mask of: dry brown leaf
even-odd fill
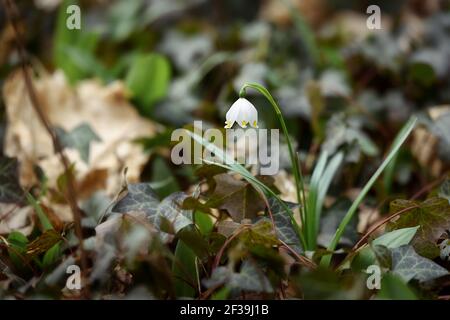
[[[29,235],[33,229],[34,225],[34,221],[31,218],[33,211],[32,207],[28,206],[22,208],[18,207],[14,204],[4,204],[0,203],[0,234],[8,234],[13,231],[18,231],[25,235]]]
[[[418,127],[413,131],[412,140],[412,147],[411,147],[413,155],[416,157],[421,166],[428,168],[433,177],[440,177],[444,169],[442,161],[437,157],[437,153],[438,139],[426,129],[422,127]]]
[[[37,95],[43,109],[54,127],[60,127],[68,131],[83,123],[87,123],[101,140],[91,143],[89,163],[84,163],[76,149],[65,149],[70,162],[75,163],[78,179],[77,184],[85,189],[97,190],[100,186],[104,186],[108,194],[113,195],[120,189],[123,169],[128,168],[127,177],[130,182],[137,182],[142,169],[148,159],[141,146],[133,142],[136,138],[153,136],[157,128],[150,120],[142,118],[131,104],[126,100],[124,85],[120,82],[115,82],[105,86],[95,80],[81,81],[75,88],[70,88],[61,70],[52,74],[42,76],[34,80]],[[55,186],[57,177],[63,172],[63,168],[55,152],[49,136],[40,122],[29,100],[21,72],[13,72],[4,83],[3,94],[6,107],[7,121],[4,152],[9,156],[19,158],[21,184],[26,188],[38,182],[32,166],[36,164],[42,168],[48,179],[50,187]],[[105,170],[108,177],[101,176],[104,181],[93,181],[92,176],[102,175]],[[96,185],[87,186],[88,181]],[[82,191],[83,197],[88,195]]]
[[[314,27],[316,27],[325,21],[328,16],[329,11],[327,7],[327,2],[324,0],[289,0],[292,6],[301,12],[308,23]],[[265,5],[261,8],[261,15],[263,19],[283,25],[287,24],[291,21],[292,15],[284,1],[274,0],[265,1]]]
[[[108,176],[108,171],[105,169],[96,169],[89,172],[84,176],[82,180],[79,181],[76,187],[77,189],[77,194],[80,199],[83,199],[87,198],[95,192],[99,190],[102,190],[106,188],[106,184]]]
[[[58,232],[62,232],[64,228],[64,223],[59,215],[57,215],[53,209],[41,203],[41,207],[52,225],[54,229],[58,231]]]

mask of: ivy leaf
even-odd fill
[[[261,219],[250,227],[244,232],[242,232],[239,238],[249,249],[256,245],[261,245],[269,247],[274,246],[279,244],[279,240],[276,236],[272,223],[267,219]]]
[[[428,199],[421,203],[416,201],[398,200],[391,202],[391,213],[395,213],[409,207],[418,206],[418,207],[402,214],[398,220],[389,224],[388,227],[391,230],[409,227],[420,226],[411,244],[419,254],[429,258],[434,258],[439,256],[439,249],[437,245],[437,241],[444,232],[450,228],[450,205],[446,199],[436,197]]]
[[[81,158],[85,163],[89,163],[90,146],[91,142],[96,141],[102,141],[97,135],[91,128],[87,123],[82,123],[73,129],[69,132],[67,132],[63,129],[58,127],[55,129],[56,133],[64,147],[77,149],[79,153]]]
[[[404,281],[409,282],[412,278],[422,282],[434,279],[448,274],[447,270],[432,261],[417,254],[412,246],[406,245],[391,250],[392,254],[392,269],[393,273],[401,277]]]
[[[242,264],[239,274],[228,267],[219,267],[214,270],[210,278],[203,281],[204,285],[209,288],[224,284],[233,289],[256,292],[265,292],[269,293],[273,292],[273,287],[263,271],[257,264],[246,259]]]
[[[288,245],[293,249],[299,253],[302,252],[302,248],[299,239],[295,230],[292,224],[291,218],[282,205],[277,200],[273,198],[268,198],[269,204],[271,210],[277,235],[279,239]],[[285,202],[289,208],[293,209],[298,206],[296,203]]]
[[[230,283],[230,285],[235,288],[238,288],[245,291],[264,292],[270,293],[273,292],[273,288],[265,274],[255,263],[248,260],[243,262],[241,269],[239,274],[233,274]]]
[[[13,203],[22,204],[24,201],[24,194],[22,189],[19,183],[18,170],[18,162],[16,158],[0,157],[0,202],[5,203]]]
[[[235,179],[230,174],[221,174],[214,176],[215,188],[211,198],[204,204],[209,207],[218,208],[227,210],[234,221],[240,222],[244,219],[252,219],[256,217],[258,212],[265,210],[265,204],[256,190],[248,183]]]
[[[173,229],[175,234],[185,227],[193,223],[192,220],[192,211],[182,209],[183,202],[187,197],[186,193],[181,192],[177,192],[170,195],[163,200],[158,206],[156,213],[155,225],[159,226],[160,228],[164,225],[164,221],[168,222]]]
[[[159,203],[159,200],[156,194],[153,190],[148,183],[139,183],[135,184],[128,184],[127,189],[127,194],[123,198],[116,202],[112,209],[113,212],[125,213],[130,212],[144,212],[148,216],[154,216],[156,213],[157,207]]]
[[[390,257],[386,257],[386,249],[391,249],[406,245],[411,242],[419,227],[418,225],[417,227],[405,228],[388,232],[375,239],[367,246],[361,248],[352,263],[352,267],[359,269],[366,269],[368,266],[373,264],[377,261],[381,266],[390,268],[391,265],[390,261]]]
[[[127,185],[127,193],[123,198],[116,202],[112,209],[112,212],[124,213],[135,212],[143,212],[151,223],[155,225],[158,229],[167,233],[177,233],[186,226],[193,224],[192,219],[192,210],[186,210],[182,209],[183,202],[187,197],[186,193],[180,192],[174,193],[165,198],[160,202],[155,192],[148,183],[138,183]]]
[[[392,256],[390,251],[388,247],[381,245],[372,245],[372,249],[380,266],[390,269],[392,265]]]

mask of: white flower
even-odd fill
[[[246,128],[249,123],[253,128],[258,128],[257,122],[258,118],[258,114],[256,109],[253,104],[248,101],[247,99],[243,98],[239,98],[230,108],[226,115],[225,128],[231,128],[236,121],[242,128]]]

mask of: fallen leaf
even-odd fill
[[[101,141],[100,139],[87,123],[83,123],[73,128],[70,132],[66,132],[64,129],[57,127],[56,129],[56,133],[64,147],[73,148],[77,149],[79,153],[82,160],[87,163],[89,162],[90,146],[91,142],[96,141]]]
[[[92,172],[98,170],[108,170],[105,189],[108,195],[115,195],[120,187],[124,168],[128,168],[127,177],[130,182],[138,182],[142,167],[147,163],[149,155],[144,152],[142,146],[133,141],[138,138],[154,136],[156,128],[150,120],[140,117],[137,111],[127,100],[123,83],[117,81],[105,86],[95,80],[80,81],[75,87],[70,87],[61,71],[50,74],[42,75],[34,80],[37,97],[52,126],[61,128],[67,132],[75,133],[79,131],[85,132],[88,125],[100,141],[96,141],[91,133],[87,139],[72,139],[70,144],[82,149],[82,156],[77,150],[67,149],[66,154],[70,162],[75,164],[78,181],[83,181]],[[4,153],[10,157],[17,157],[20,165],[20,182],[23,187],[31,187],[38,181],[34,169],[37,164],[47,176],[49,187],[55,187],[57,178],[64,171],[60,160],[54,152],[51,140],[36,114],[30,102],[21,71],[12,73],[5,82],[3,88],[3,95],[6,107],[7,125],[5,136]],[[89,155],[85,150],[89,140]],[[89,156],[89,164],[82,160]]]
[[[416,201],[402,200],[395,200],[390,204],[392,214],[409,207],[418,206],[418,208],[414,208],[400,216],[395,222],[391,222],[388,226],[389,230],[411,227],[420,226],[420,227],[411,243],[418,253],[429,258],[434,258],[439,256],[439,249],[437,246],[437,242],[442,235],[450,228],[450,206],[447,199],[435,197],[428,199],[421,203]]]

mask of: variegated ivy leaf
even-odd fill
[[[156,194],[153,190],[148,183],[139,183],[135,184],[129,184],[127,187],[127,194],[123,198],[116,202],[112,209],[113,212],[123,213],[134,212],[144,212],[148,216],[154,216],[156,213],[157,207],[159,203],[159,200]]]
[[[139,212],[145,213],[149,221],[153,224],[160,230],[167,233],[175,234],[185,227],[192,224],[192,210],[185,210],[181,208],[183,202],[188,196],[182,192],[177,192],[170,195],[160,202],[156,194],[148,183],[138,183],[127,185],[127,194],[113,206],[112,211],[120,213]]]
[[[412,246],[406,245],[391,250],[392,254],[392,271],[407,282],[413,279],[419,280],[421,282],[428,281],[448,274],[449,272],[444,268],[432,261],[417,254]]]
[[[293,249],[300,253],[302,249],[299,239],[295,230],[292,224],[291,218],[279,201],[274,198],[269,198],[269,203],[273,217],[275,225],[277,235],[280,240],[287,244]],[[299,205],[289,202],[285,202],[288,207],[292,209]]]
[[[91,142],[96,141],[102,141],[97,135],[91,128],[87,123],[83,123],[68,132],[61,128],[55,128],[56,133],[64,147],[73,148],[77,149],[79,153],[82,160],[87,163],[89,162],[90,146]]]
[[[270,293],[274,291],[271,284],[262,269],[257,266],[256,263],[247,260],[244,261],[238,274],[233,274],[230,283],[231,286],[245,291],[264,292]]]
[[[265,292],[269,293],[273,292],[273,287],[262,269],[255,263],[248,260],[245,260],[242,264],[239,274],[228,267],[219,267],[214,270],[211,276],[211,278],[203,281],[204,285],[209,288],[224,284],[230,287],[230,289],[234,289],[246,291],[259,292]]]
[[[163,230],[164,223],[168,222],[171,227],[172,227],[175,234],[185,227],[193,223],[192,220],[192,210],[185,210],[181,208],[183,202],[188,196],[182,192],[177,192],[172,194],[167,197],[158,205],[156,217],[155,221],[155,225],[159,227],[164,231],[171,233],[169,230]]]
[[[19,204],[23,203],[24,199],[24,194],[22,188],[20,187],[18,173],[18,162],[16,158],[0,157],[0,202],[7,203],[15,203]]]
[[[244,219],[252,219],[256,217],[258,212],[263,211],[265,207],[264,201],[252,185],[247,182],[239,180],[228,174],[218,174],[213,177],[215,184],[214,191],[209,200],[205,204],[205,206],[227,210],[231,217],[236,222],[240,222]]]

